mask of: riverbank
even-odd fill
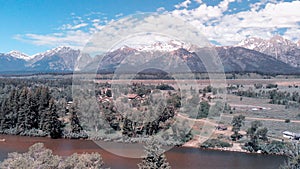
[[[242,144],[240,143],[232,143],[232,147],[217,147],[213,148],[209,147],[204,149],[208,149],[210,150],[227,151],[234,152],[251,153],[257,153],[255,152],[250,152],[243,149],[242,148]],[[196,140],[196,142],[193,138],[193,140],[191,140],[182,145],[182,147],[199,148],[199,143],[200,145],[199,141]]]
[[[197,135],[193,137],[194,138],[180,146],[175,146],[177,147],[190,148],[198,149],[202,149],[218,151],[238,152],[242,153],[255,154],[261,154],[258,152],[250,152],[246,150],[242,149],[243,144],[241,143],[231,142],[232,147],[213,147],[215,148],[209,147],[205,148],[201,147],[200,146],[201,141],[199,137],[201,136]],[[5,138],[10,136],[15,137],[21,137],[28,138],[26,137],[32,138],[35,140],[47,139],[52,140],[76,140],[92,142],[94,141],[90,139],[82,139],[84,138],[76,139],[65,138],[55,139],[51,139],[51,138],[47,136],[43,137],[35,136],[28,136],[12,135],[0,134],[0,143],[3,142],[8,142],[12,140]],[[104,143],[123,144],[121,143],[123,142],[109,141],[100,140],[98,141]],[[129,141],[128,143],[122,143],[124,144],[130,144]],[[281,154],[276,154],[279,155],[283,155]],[[139,142],[134,142],[137,143]]]
[[[200,148],[180,147],[174,147],[166,152],[165,153],[167,159],[173,169],[180,169],[184,168],[195,169],[199,169],[199,167],[207,169],[260,169],[258,168],[271,169],[278,168],[286,159],[282,156],[254,154],[214,150],[209,150]],[[51,149],[55,155],[68,156],[74,153],[89,153],[96,152],[100,153],[105,163],[105,168],[118,169],[138,169],[137,164],[142,159],[138,158],[132,158],[119,156],[112,153],[115,150],[119,149],[121,143],[109,143],[110,150],[103,148],[102,143],[98,144],[90,140],[66,139],[51,139],[47,137],[34,137],[22,136],[0,135],[0,137],[7,140],[4,142],[0,142],[0,161],[6,158],[8,153],[13,152],[26,152],[30,146],[38,142],[44,143],[45,147]],[[124,154],[130,154],[132,150],[127,144],[124,144],[122,150]]]

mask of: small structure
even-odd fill
[[[295,133],[287,131],[284,131],[283,133],[283,137],[286,138],[296,140],[300,140],[300,133]]]
[[[227,127],[223,125],[219,125],[215,127],[217,128],[215,129],[222,131],[228,130],[227,129]]]
[[[140,96],[137,94],[129,94],[128,93],[127,98],[131,100],[136,99],[140,99]]]
[[[98,98],[99,102],[103,103],[108,102],[112,102],[112,98],[105,96],[103,97],[101,96]]]

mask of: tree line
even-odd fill
[[[70,113],[70,118],[71,132],[80,132],[82,129],[82,127],[77,127],[81,125],[80,124],[75,110],[74,105],[66,105],[66,102],[60,102],[52,96],[49,87],[43,85],[35,87],[23,87],[20,89],[17,87],[14,88],[4,97],[0,106],[0,133],[5,134],[25,135],[34,136],[49,136],[52,138],[61,138],[64,134],[64,130],[65,124],[63,118],[65,118],[67,113]]]

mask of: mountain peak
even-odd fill
[[[300,42],[296,43],[293,42],[279,35],[276,35],[269,39],[251,38],[249,38],[243,41],[236,46],[238,46],[257,51],[271,56],[285,63],[287,63],[295,67],[299,67],[299,60],[300,54],[299,56],[300,48]]]
[[[250,37],[240,42],[237,46],[239,46],[247,48],[252,50],[258,46],[260,46],[258,45],[264,41],[264,40],[260,38],[254,37]]]
[[[46,51],[42,54],[50,55],[53,54],[60,52],[67,52],[71,50],[74,50],[70,47],[64,46],[60,46]]]
[[[28,56],[28,55],[18,51],[14,50],[7,53],[7,55],[9,55],[15,58],[26,60],[26,61],[32,59],[32,57]]]
[[[282,37],[283,36],[276,35],[272,37],[272,39],[271,37],[269,41],[272,43],[274,43],[282,45],[296,45],[294,44],[293,43],[293,42],[289,40]]]
[[[70,47],[64,46],[60,46],[52,49],[47,50],[44,52],[35,54],[34,56],[33,54],[33,58],[37,58],[39,59],[45,56],[50,56],[54,55],[58,53],[67,53],[72,50],[75,50]]]

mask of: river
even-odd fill
[[[271,155],[253,154],[234,152],[228,152],[193,148],[179,147],[175,147],[166,152],[166,156],[173,169],[276,169],[283,163],[285,158],[281,156]],[[76,152],[78,153],[87,152],[100,152],[105,163],[105,167],[109,167],[112,169],[133,169],[137,168],[137,163],[139,163],[141,159],[133,158],[127,158],[115,155],[102,149],[92,141],[82,140],[54,139],[39,137],[26,137],[22,136],[0,135],[0,139],[4,138],[5,142],[0,142],[0,160],[2,161],[6,158],[8,153],[16,151],[19,152],[24,152],[28,150],[28,147],[37,142],[41,142],[45,144],[46,147],[52,149],[54,154],[66,156]],[[115,143],[111,143],[113,148]]]

